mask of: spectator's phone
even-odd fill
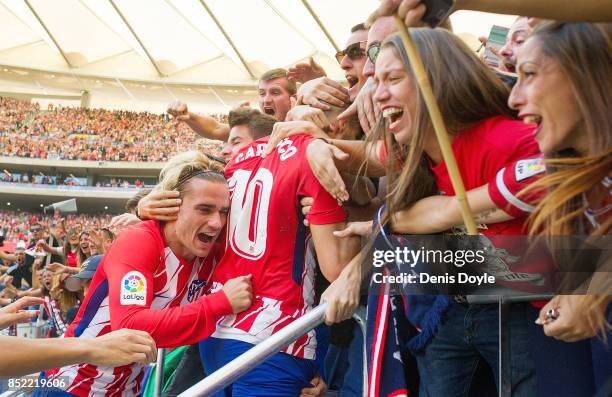
[[[507,35],[510,29],[500,26],[494,25],[492,27],[485,46],[485,52],[484,59],[487,64],[494,67],[499,67],[499,61],[497,55],[491,51],[491,47],[495,47],[499,51],[505,44]]]
[[[424,0],[420,1],[426,6],[426,11],[422,19],[422,21],[428,25],[433,28],[436,27],[446,19],[452,10],[454,4],[454,0]]]

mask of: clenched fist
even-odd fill
[[[247,275],[234,278],[227,281],[223,287],[223,289],[232,307],[234,314],[239,313],[249,308],[252,302],[252,286],[251,281],[252,275]]]
[[[185,121],[189,120],[190,116],[187,105],[183,102],[177,100],[170,103],[167,108],[167,113],[174,117],[177,120],[181,121]]]

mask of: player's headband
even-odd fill
[[[208,170],[198,170],[196,171],[190,172],[182,176],[178,181],[173,190],[177,189],[185,183],[195,177],[198,177],[208,175],[217,175],[223,177],[225,176],[221,173],[216,171]]]

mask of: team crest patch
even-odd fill
[[[521,160],[516,163],[515,172],[515,178],[517,182],[521,181],[528,178],[541,173],[545,171],[545,166],[543,158],[534,158],[536,159]]]
[[[203,280],[194,280],[189,286],[187,294],[187,301],[191,303],[201,296],[200,292],[203,288],[206,282]]]
[[[146,305],[146,280],[142,273],[135,271],[131,271],[124,276],[121,281],[121,288],[120,305]]]

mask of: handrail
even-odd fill
[[[164,369],[166,350],[165,348],[159,348],[156,362],[154,383],[153,397],[160,397],[162,393],[163,387],[164,373]]]
[[[511,303],[526,302],[552,299],[553,294],[528,294],[526,295],[510,295],[506,296],[498,295],[468,295],[467,298],[468,303],[473,304],[496,304],[500,302],[503,303]]]
[[[241,376],[271,356],[279,352],[281,349],[311,330],[323,323],[327,304],[323,303],[291,323],[267,339],[256,345],[246,352],[211,374],[198,383],[179,395],[179,397],[196,397],[209,395],[218,391],[229,385]]]
[[[316,327],[323,322],[327,304],[323,303],[270,337],[233,360],[181,394],[177,397],[198,397],[212,394],[231,384],[241,376],[274,354],[278,352],[285,346]],[[487,304],[496,303],[500,304],[500,315],[501,313],[501,305],[513,302],[521,302],[550,299],[553,295],[549,294],[535,295],[513,296],[471,295],[466,298],[470,304]],[[365,309],[361,306],[353,316],[364,334],[364,372],[367,363],[365,349]],[[500,338],[502,349],[509,343],[508,338]],[[367,372],[364,373],[364,391],[367,391]],[[505,363],[500,362],[500,367],[505,367]],[[502,395],[510,395],[505,390]],[[504,323],[501,317],[499,322]]]
[[[363,371],[362,396],[364,397],[368,396],[368,386],[367,355],[366,334],[367,330],[366,326],[367,316],[366,308],[363,306],[359,306],[353,314],[353,318],[357,323],[359,327],[362,334],[363,341],[362,345],[363,355],[363,364],[362,373]]]

